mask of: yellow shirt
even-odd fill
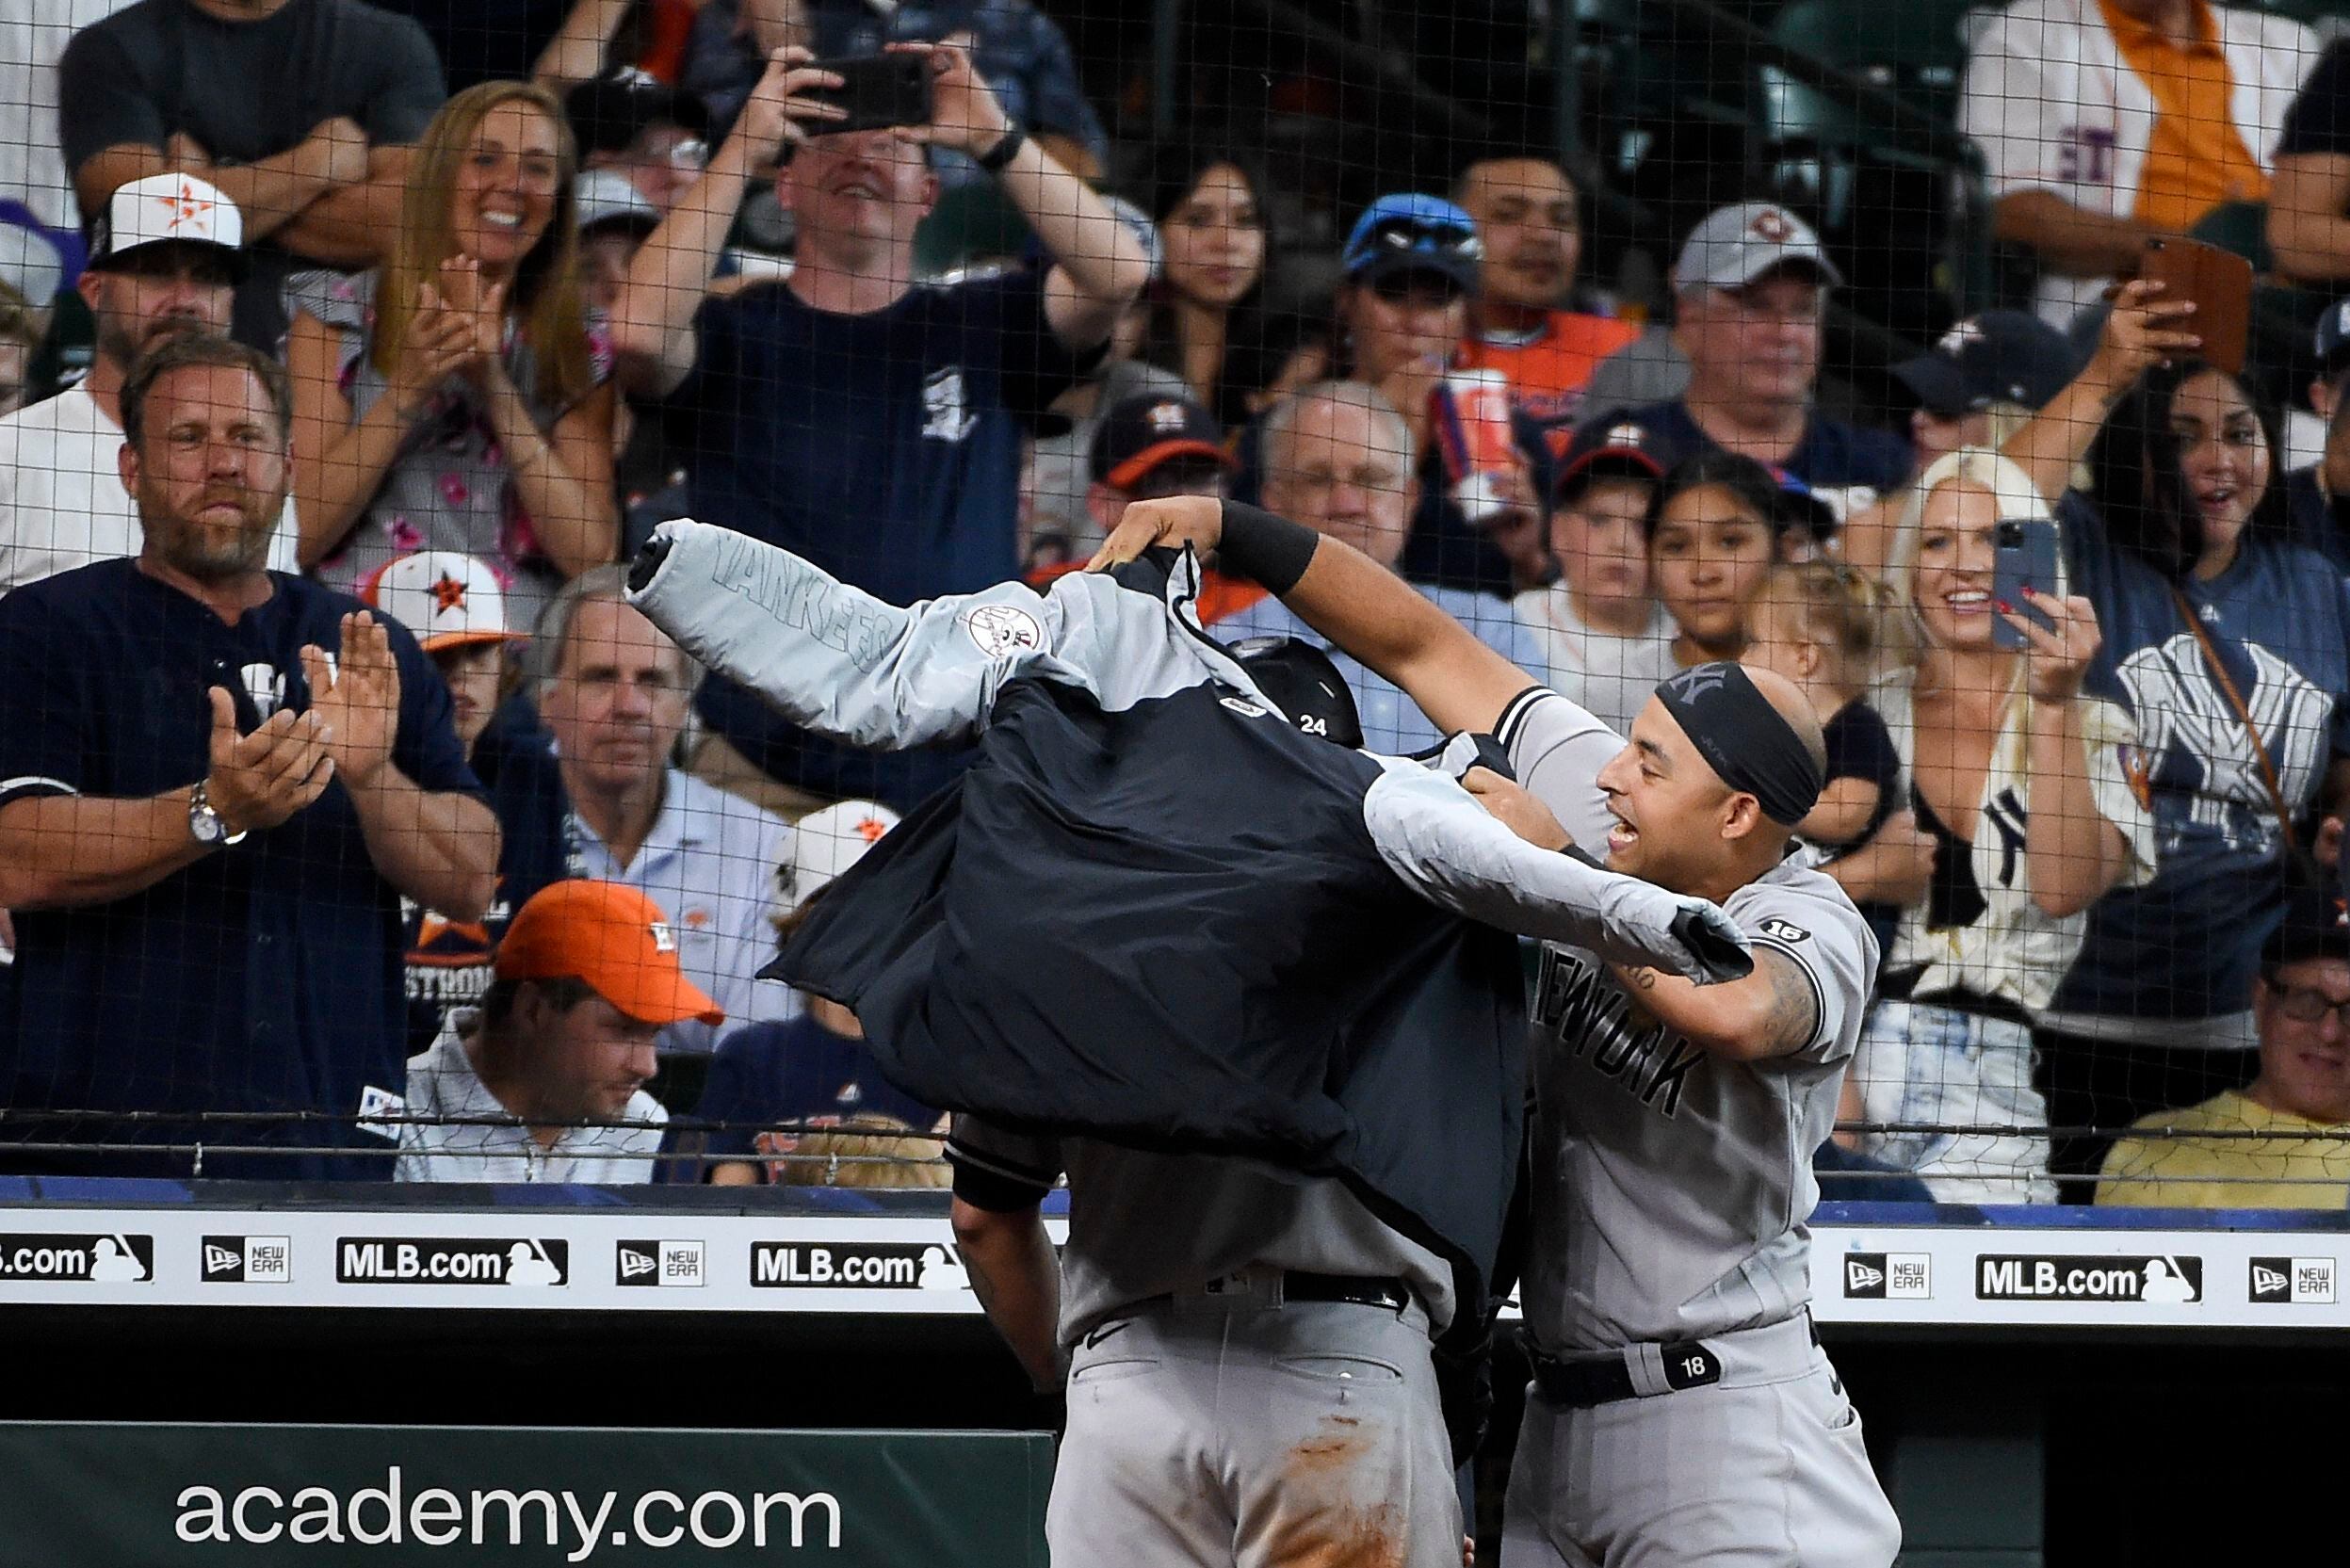
[[[2275,1135],[2269,1138],[2122,1138],[2107,1155],[2095,1201],[2101,1205],[2240,1208],[2342,1209],[2350,1199],[2350,1124],[2326,1124],[2264,1107],[2238,1091],[2229,1091],[2197,1106],[2153,1113],[2133,1123],[2136,1130],[2172,1129],[2177,1133],[2259,1131]]]
[[[2208,4],[2194,0],[2196,41],[2182,46],[2150,25],[2118,10],[2110,0],[2099,1],[2123,63],[2145,83],[2157,106],[2132,212],[2133,218],[2155,229],[2183,231],[2222,202],[2265,201],[2269,180],[2234,124],[2230,113],[2231,78]]]

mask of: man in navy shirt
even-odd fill
[[[1023,425],[1078,376],[1149,272],[1144,247],[1083,184],[1027,138],[953,45],[892,45],[933,70],[932,119],[929,125],[824,136],[839,110],[793,94],[838,83],[802,49],[780,50],[703,177],[637,254],[612,324],[627,373],[642,392],[667,396],[690,468],[690,514],[783,547],[891,603],[975,590],[1016,576]],[[914,234],[939,189],[923,155],[925,146],[961,150],[999,182],[1057,265],[950,285],[916,283]],[[774,777],[820,796],[872,795],[903,806],[947,775],[937,756],[877,756],[808,739],[733,683],[710,680],[696,703],[709,728]],[[727,231],[754,173],[780,151],[788,154],[775,190],[799,225],[794,271],[787,282],[756,283],[722,299],[704,293]]]
[[[1675,338],[1691,360],[1689,386],[1681,397],[1620,412],[1598,411],[1596,424],[1627,420],[1639,424],[1666,465],[1712,445],[1745,455],[1798,478],[1841,520],[1864,509],[1909,477],[1914,460],[1907,441],[1888,431],[1856,428],[1819,412],[1812,405],[1822,349],[1822,325],[1827,292],[1843,282],[1811,230],[1793,215],[1770,202],[1744,202],[1716,210],[1693,230],[1676,262],[1673,277],[1679,312]]]
[[[399,898],[478,920],[491,898],[500,837],[451,728],[449,693],[409,633],[373,618],[358,601],[262,566],[286,491],[290,396],[283,369],[253,350],[212,335],[176,337],[143,362],[123,388],[122,481],[137,498],[145,542],[137,558],[93,563],[0,598],[0,897],[15,913],[19,980],[12,1030],[0,1030],[0,1130],[15,1143],[151,1143],[152,1155],[20,1151],[16,1169],[294,1178],[389,1176],[398,1140],[404,1066]]]

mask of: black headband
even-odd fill
[[[1723,661],[1705,664],[1680,671],[1659,686],[1657,695],[1717,774],[1731,789],[1754,795],[1764,816],[1791,828],[1814,809],[1823,786],[1823,770],[1793,728],[1763,696],[1739,663]]]

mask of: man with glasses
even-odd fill
[[[1378,388],[1357,381],[1329,381],[1308,386],[1274,407],[1261,426],[1265,508],[1353,546],[1392,572],[1402,563],[1419,493],[1407,423]],[[1274,598],[1266,596],[1214,622],[1215,635],[1227,641],[1264,636],[1298,637],[1328,651],[1354,695],[1369,750],[1402,756],[1439,745],[1444,736],[1398,687],[1331,646]],[[1541,649],[1506,600],[1441,584],[1414,583],[1419,592],[1519,668],[1542,669]]]
[[[1857,428],[1824,414],[1813,406],[1827,292],[1843,282],[1810,228],[1772,202],[1744,202],[1716,210],[1693,229],[1672,270],[1678,315],[1673,337],[1690,362],[1689,386],[1680,396],[1613,415],[1593,404],[1589,411],[1601,420],[1628,419],[1642,426],[1668,461],[1717,445],[1797,477],[1842,520],[1908,478],[1914,461],[1907,442],[1888,431]]]
[[[2338,899],[2311,896],[2293,909],[2265,945],[2252,999],[2260,1068],[2251,1084],[2192,1106],[2142,1117],[2105,1156],[2096,1200],[2099,1204],[2234,1208],[2302,1208],[2341,1210],[2350,1199],[2350,1143],[2339,1140],[2350,1117],[2350,932]]]
[[[116,460],[122,443],[121,392],[134,361],[177,334],[227,329],[235,286],[245,276],[244,226],[240,209],[216,187],[188,174],[168,173],[130,182],[114,192],[95,234],[94,255],[75,285],[96,320],[92,364],[78,385],[0,418],[0,593],[94,561],[135,557],[142,542],[136,509]],[[297,531],[290,499],[271,537],[266,563],[274,570],[294,573]]]

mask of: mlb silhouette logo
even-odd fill
[[[1174,401],[1164,401],[1155,405],[1148,411],[1147,419],[1154,431],[1164,434],[1178,433],[1185,428],[1186,414],[1183,405]]]
[[[651,922],[648,928],[656,953],[669,954],[676,951],[676,941],[673,928],[665,921]]]

